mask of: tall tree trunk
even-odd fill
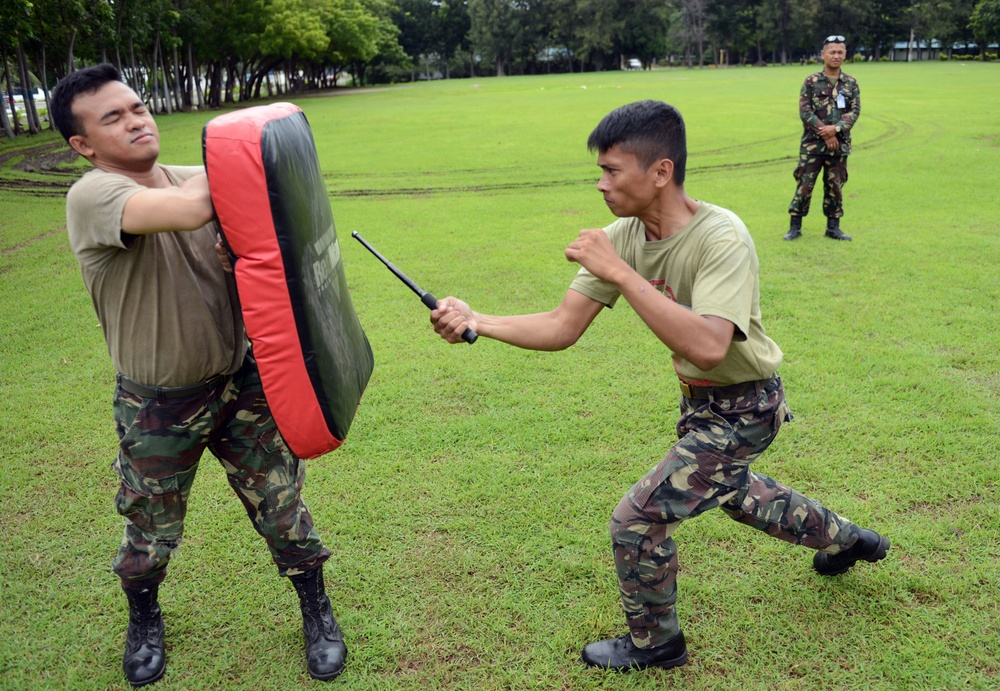
[[[227,60],[226,69],[225,103],[230,104],[235,103],[234,96],[235,71],[232,57],[231,59]]]
[[[77,28],[74,27],[70,35],[67,47],[66,69],[65,74],[67,75],[72,74],[75,70],[75,63],[74,52],[75,38],[77,34]]]
[[[139,73],[136,63],[133,38],[129,37],[129,53],[130,85],[137,94],[139,94],[141,98],[145,98],[145,90],[139,83]]]
[[[163,99],[167,114],[172,114],[173,109],[172,106],[171,90],[168,83],[168,74],[167,65],[162,52],[162,44],[158,40],[159,62],[160,60],[162,78],[163,94]]]
[[[194,70],[194,82],[197,95],[197,101],[199,108],[204,107],[205,106],[207,97],[202,87],[200,74],[201,68],[197,66]],[[206,80],[207,78],[207,69],[206,71]]]
[[[188,64],[187,83],[187,91],[190,101],[189,106],[191,111],[197,111],[199,104],[196,100],[196,90],[197,76],[195,70],[193,58],[193,43],[189,42],[187,46],[187,60]],[[197,97],[200,98],[200,91]]]
[[[104,35],[103,29],[99,28],[98,38],[100,46],[101,58],[101,62],[104,63],[109,62],[106,43]],[[116,42],[116,51],[117,49],[117,40]],[[75,69],[75,63],[74,66]]]
[[[221,106],[222,100],[222,66],[221,61],[215,61],[212,65],[212,70],[209,87],[208,103],[209,107],[217,107]]]
[[[17,45],[17,55],[23,95],[23,102],[28,123],[28,129],[30,134],[38,134],[40,130],[39,124],[37,118],[37,113],[34,108],[34,102],[31,87],[28,68],[23,48],[23,42],[20,36],[18,36]]]
[[[13,130],[15,135],[21,134],[23,131],[16,113],[16,107],[14,103],[14,94],[13,83],[8,56],[7,47],[5,43],[2,46],[2,51],[3,65],[6,77],[8,100],[4,105],[9,106],[13,125]]]
[[[171,91],[174,99],[175,110],[180,111],[183,109],[183,96],[181,90],[181,71],[177,46],[175,41],[172,52],[173,72],[174,77],[173,86]]]
[[[213,103],[214,76],[216,68],[216,62],[214,61],[208,64],[205,69],[204,104],[206,108],[212,107]]]
[[[39,69],[39,77],[44,98],[47,106],[49,99],[49,92],[47,80],[46,59],[46,38],[44,22],[39,21],[40,56],[36,55],[36,65]],[[36,103],[32,98],[31,108],[36,126],[40,133],[42,127],[40,117]],[[51,118],[47,118],[49,125],[49,130],[52,130]]]
[[[159,90],[159,77],[158,72],[159,64],[159,44],[160,34],[157,30],[154,40],[152,52],[152,69],[149,75],[150,86],[151,90],[152,110],[155,114],[161,112]]]
[[[8,114],[7,115],[6,103],[0,104],[0,127],[3,131],[5,137],[13,140],[14,134]]]
[[[48,110],[48,105],[51,101],[50,88],[49,90],[47,75],[47,57],[44,42],[41,47],[40,66],[41,75],[40,77],[44,96]],[[51,116],[47,116],[48,128],[50,131],[54,130]]]

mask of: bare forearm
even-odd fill
[[[710,370],[720,364],[725,357],[732,339],[733,325],[722,318],[701,316],[681,306],[655,289],[639,274],[623,277],[618,283],[622,295],[660,341],[678,355],[703,370]]]
[[[477,324],[477,333],[483,336],[525,349],[544,351],[559,351],[572,345],[579,339],[579,334],[574,333],[556,318],[553,312],[512,316],[498,316],[473,313]]]
[[[187,181],[179,187],[151,188],[136,193],[127,201],[122,218],[122,230],[131,234],[146,234],[164,232],[194,230],[203,226],[212,220],[214,212],[205,176],[202,174]]]
[[[495,316],[473,312],[465,302],[451,296],[439,301],[431,314],[431,321],[436,331],[449,343],[459,343],[465,328],[472,328],[480,335],[526,349],[549,351],[561,350],[574,344],[604,306],[600,303],[569,289],[560,304],[551,312],[509,316]]]

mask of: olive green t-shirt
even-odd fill
[[[73,185],[67,196],[67,223],[70,245],[78,260],[115,367],[128,378],[145,385],[171,387],[187,385],[216,375],[234,373],[242,362],[247,347],[242,319],[233,283],[222,268],[214,248],[217,236],[214,222],[195,230],[135,235],[123,233],[121,223],[125,204],[132,195],[146,188],[125,176],[93,169]],[[161,166],[175,186],[204,170],[199,167]]]
[[[723,362],[712,370],[704,371],[673,353],[673,363],[678,376],[694,385],[733,384],[768,378],[776,372],[782,360],[782,351],[766,334],[762,325],[759,303],[758,260],[752,238],[742,221],[730,211],[702,201],[692,220],[674,235],[661,240],[646,241],[644,224],[637,218],[622,218],[604,229],[618,254],[656,289],[672,300],[700,315],[720,317],[733,323],[736,328],[731,346]],[[617,287],[596,277],[582,267],[569,288],[612,308],[620,295]]]

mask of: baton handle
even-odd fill
[[[437,299],[432,293],[424,292],[421,297],[421,300],[428,308],[432,310],[436,308]],[[472,345],[478,338],[478,334],[470,328],[467,328],[462,335],[462,339]]]

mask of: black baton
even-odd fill
[[[383,256],[373,247],[360,236],[357,231],[353,231],[351,236],[358,241],[386,266],[393,274],[419,296],[422,302],[431,310],[435,309],[437,300],[435,296],[430,293],[423,290],[400,270]],[[478,334],[468,327],[462,335],[462,339],[470,344],[474,343],[478,338]]]

